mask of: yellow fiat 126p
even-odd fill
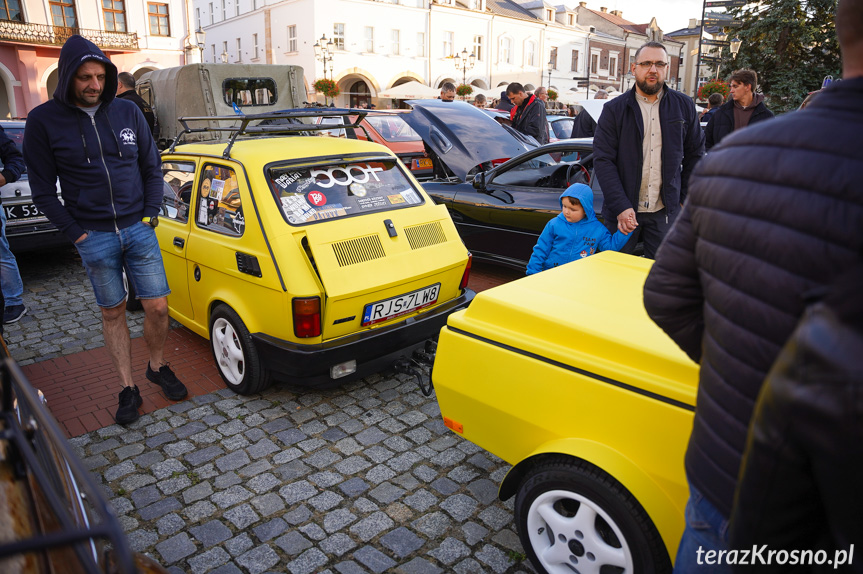
[[[222,142],[175,145],[162,154],[164,197],[157,233],[171,290],[168,300],[171,317],[210,341],[216,365],[227,386],[241,394],[260,392],[273,378],[310,386],[323,386],[341,383],[374,371],[434,339],[450,313],[466,307],[475,293],[466,288],[471,260],[444,206],[434,204],[394,154],[381,145],[350,138],[308,137],[321,129],[309,121],[322,113],[358,119],[345,125],[357,127],[364,115],[360,110],[307,109],[227,118],[182,118],[187,135],[209,130],[229,134]]]
[[[453,314],[441,333],[432,377],[446,426],[513,465],[499,488],[502,501],[515,496],[515,517],[521,542],[537,570],[554,574],[609,572],[633,574],[669,572],[684,526],[684,510],[688,495],[683,460],[693,421],[698,367],[646,316],[641,292],[651,261],[614,252],[605,252],[482,292],[466,311]]]

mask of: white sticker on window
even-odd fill
[[[289,222],[295,224],[306,222],[314,216],[315,211],[306,201],[304,195],[294,195],[281,198],[282,208],[287,217]]]
[[[221,200],[225,185],[225,180],[213,179],[211,185],[211,189],[210,196],[215,198],[218,202]]]
[[[414,190],[410,189],[407,189],[403,191],[402,190],[401,195],[405,200],[409,204],[417,204],[421,203],[421,200]]]

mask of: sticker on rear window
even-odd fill
[[[418,204],[422,201],[420,197],[411,189],[407,189],[401,192],[401,196],[405,199],[408,204]]]
[[[292,172],[290,173],[284,173],[273,181],[284,189],[287,189],[289,185],[300,179],[303,176],[297,172]]]
[[[356,203],[360,209],[375,209],[388,206],[388,202],[384,197],[374,196],[372,197],[365,197],[357,198]]]
[[[315,206],[322,206],[327,203],[327,199],[325,194],[321,192],[313,191],[308,193],[307,198],[309,203]]]
[[[289,222],[294,224],[306,222],[313,218],[315,211],[306,201],[304,196],[300,195],[294,195],[292,196],[286,196],[281,198],[282,208],[287,217]]]

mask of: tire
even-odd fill
[[[215,362],[221,376],[228,388],[241,395],[249,395],[259,393],[268,387],[271,382],[271,374],[262,365],[248,329],[234,310],[225,305],[218,305],[210,318],[210,340]]]
[[[126,310],[132,312],[138,311],[143,309],[143,306],[140,300],[136,298],[135,290],[133,284],[128,279],[126,272],[124,271],[123,279],[126,287],[127,293],[126,305],[125,306]]]
[[[573,459],[556,459],[538,464],[521,482],[515,501],[515,517],[521,543],[538,573],[557,574],[571,574],[576,571],[582,574],[623,574],[668,573],[672,571],[671,562],[659,533],[641,505],[617,480],[591,464]]]

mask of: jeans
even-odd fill
[[[5,306],[9,307],[17,305],[23,305],[23,283],[15,256],[10,250],[8,241],[5,234],[6,222],[6,217],[5,210],[0,204],[0,285],[5,301]]]
[[[107,232],[87,230],[87,237],[82,241],[75,243],[94,290],[96,301],[99,306],[105,308],[114,308],[126,299],[127,294],[123,279],[124,266],[128,273],[128,279],[134,287],[138,299],[154,299],[164,297],[170,294],[159,246],[154,229],[146,223],[139,222],[118,231]]]
[[[710,551],[726,550],[728,546],[728,520],[690,483],[690,497],[686,505],[685,514],[686,525],[678,551],[674,567],[674,574],[730,574],[731,568],[726,563],[717,564],[717,553]]]

